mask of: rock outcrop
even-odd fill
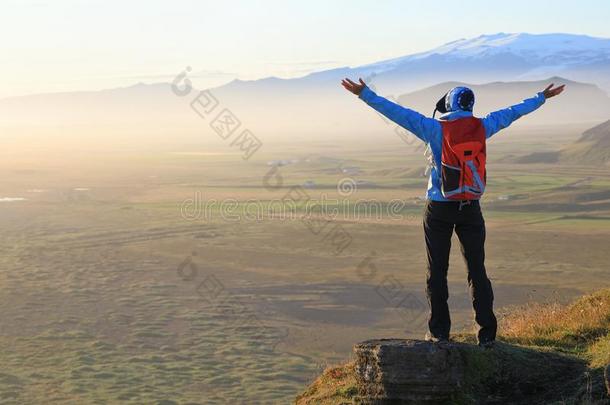
[[[426,342],[413,340],[383,339],[364,342],[354,346],[356,379],[360,388],[359,393],[362,397],[371,400],[409,400],[415,403],[436,402],[440,399],[449,398],[460,388],[465,372],[459,350]]]
[[[474,403],[508,403],[519,402],[519,398],[529,398],[550,399],[560,397],[567,384],[580,384],[586,368],[585,363],[575,358],[499,343],[492,349],[485,349],[466,343],[437,344],[418,340],[392,339],[381,339],[362,342],[354,347],[355,360],[354,367],[358,390],[357,403],[371,405],[411,404]]]

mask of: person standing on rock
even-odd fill
[[[426,340],[445,343],[449,338],[451,322],[447,300],[448,296],[447,276],[452,233],[455,229],[468,270],[468,282],[476,320],[479,327],[477,335],[479,346],[492,347],[496,337],[497,321],[493,311],[493,290],[484,265],[485,225],[479,202],[486,185],[486,140],[521,117],[538,109],[548,99],[562,93],[565,85],[556,87],[552,84],[535,96],[511,107],[491,113],[484,118],[475,118],[472,112],[475,100],[473,91],[466,87],[454,87],[438,101],[433,117],[439,110],[443,115],[437,120],[401,106],[375,94],[360,78],[358,84],[346,78],[341,83],[344,88],[357,96],[375,110],[409,131],[427,144],[432,154],[432,160],[423,225],[427,252],[427,268],[426,289],[430,310]]]

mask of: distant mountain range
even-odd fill
[[[438,98],[456,84],[467,84],[475,90],[477,98],[475,113],[479,115],[511,105],[540,91],[551,81],[568,84],[567,91],[537,113],[520,121],[518,125],[571,123],[576,122],[597,123],[610,119],[610,39],[568,34],[507,34],[501,33],[454,41],[429,51],[356,67],[327,70],[294,79],[269,78],[251,81],[236,80],[211,90],[223,108],[230,108],[243,124],[262,138],[300,136],[321,138],[370,134],[387,126],[376,115],[338,84],[343,77],[362,77],[381,95],[394,99],[429,116]],[[108,128],[108,134],[118,127],[129,133],[134,126],[143,133],[157,132],[162,136],[191,132],[198,136],[207,132],[213,135],[206,122],[202,121],[188,105],[197,92],[181,98],[173,94],[168,83],[140,84],[129,87],[100,91],[44,94],[11,98],[0,100],[0,125],[11,126],[27,125],[40,127],[53,126],[64,128],[68,126]]]
[[[555,34],[499,33],[492,35],[483,35],[475,38],[457,40],[425,52],[395,58],[352,68],[346,67],[316,72],[301,78],[289,79],[268,78],[254,81],[234,81],[221,88],[230,92],[259,90],[263,87],[279,89],[313,89],[330,86],[343,77],[362,77],[374,82],[377,88],[384,93],[402,94],[446,81],[456,81],[480,84],[495,81],[511,81],[540,80],[555,76],[595,84],[610,92],[610,39],[570,34]]]

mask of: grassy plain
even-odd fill
[[[402,142],[390,129],[371,140],[266,145],[247,162],[227,144],[212,150],[190,145],[161,150],[134,146],[118,150],[75,150],[62,147],[3,148],[0,152],[0,169],[3,173],[0,196],[26,200],[0,202],[1,243],[0,248],[0,403],[156,403],[160,404],[287,403],[328,364],[346,360],[355,342],[374,337],[421,337],[425,331],[424,256],[421,217],[426,182],[422,152]],[[513,157],[553,149],[556,144],[578,138],[580,131],[555,129],[506,131],[489,143],[489,189],[482,206],[487,220],[487,268],[494,284],[497,308],[544,302],[566,302],[582,294],[608,286],[608,242],[610,234],[610,176],[607,167],[510,163]],[[464,264],[455,238],[449,275],[453,326],[456,332],[471,332],[473,325]],[[329,201],[328,206],[336,209],[337,218],[331,222],[302,220],[303,206],[293,220],[268,214],[268,209],[302,185],[309,198]],[[229,216],[217,205],[203,211],[204,202],[214,200],[233,207]],[[294,160],[272,171],[269,161]],[[338,192],[337,184],[356,184],[355,190]],[[396,198],[405,202],[389,214],[388,208]]]

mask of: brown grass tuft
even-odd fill
[[[525,306],[514,308],[506,315],[501,323],[501,335],[504,340],[514,343],[539,346],[546,346],[565,351],[578,352],[586,352],[590,347],[606,337],[610,331],[610,289],[605,289],[583,297],[569,305],[562,305],[558,303],[540,304],[529,304]]]
[[[336,405],[351,404],[353,398],[357,393],[354,366],[353,362],[344,365],[333,367],[328,367],[316,381],[302,394],[296,398],[295,405],[321,404]]]

